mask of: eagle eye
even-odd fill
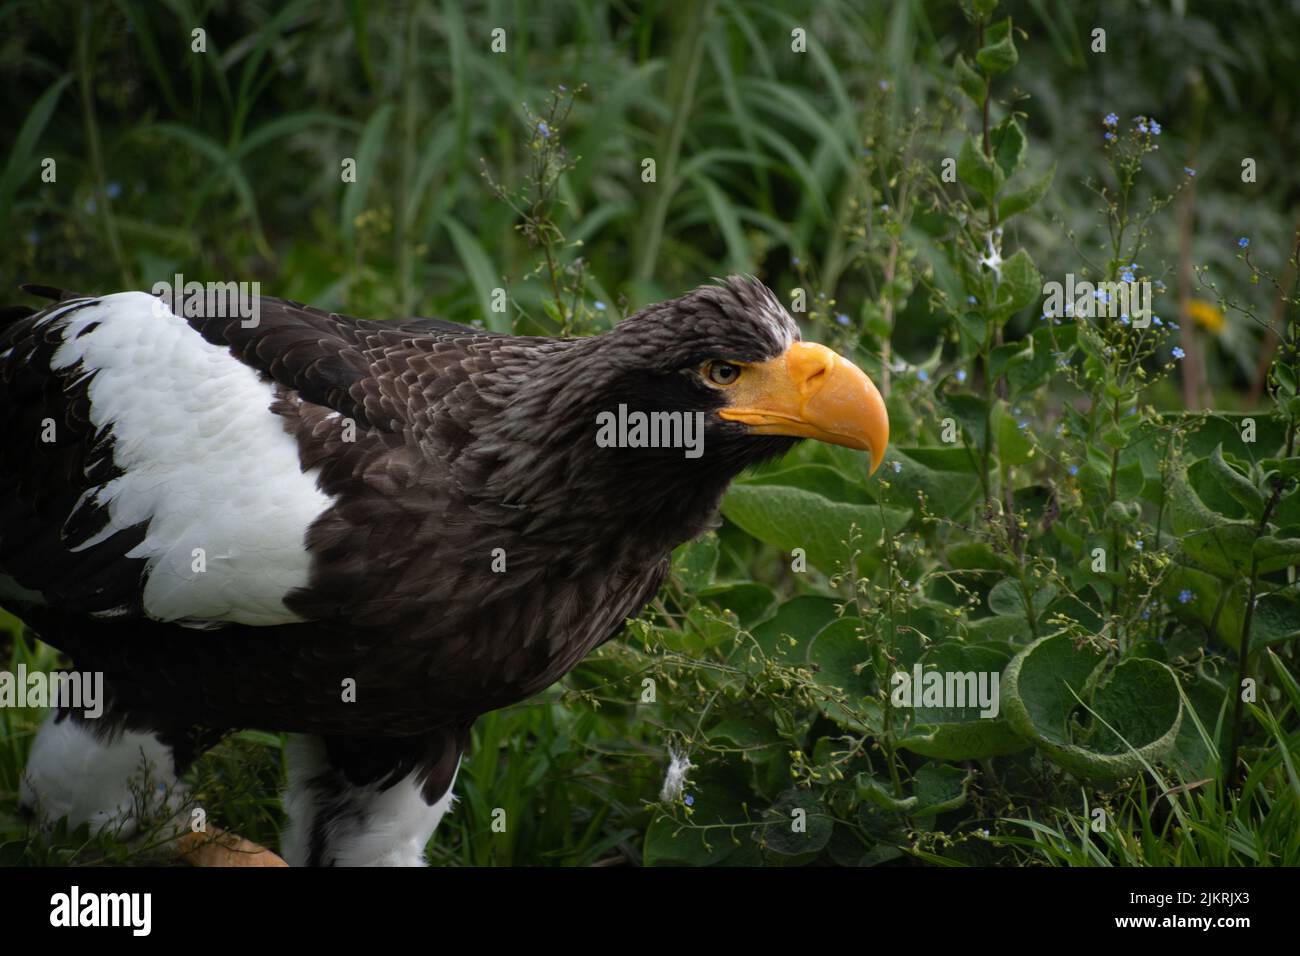
[[[722,361],[713,361],[705,364],[702,371],[707,380],[713,384],[721,386],[728,386],[734,384],[741,375],[742,369],[738,364]]]

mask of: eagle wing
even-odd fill
[[[429,416],[429,396],[467,387],[472,371],[494,362],[497,350],[514,340],[435,319],[388,323],[355,320],[285,300],[261,298],[257,318],[208,315],[141,292],[78,298],[41,288],[63,300],[39,313],[10,310],[0,336],[0,417],[7,467],[0,471],[0,601],[54,605],[64,613],[149,618],[198,626],[287,624],[306,619],[284,599],[307,585],[313,559],[306,536],[348,483],[380,482],[424,473],[468,437],[468,422]],[[457,406],[472,417],[473,395]]]

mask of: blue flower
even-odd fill
[[[963,369],[959,369],[956,373],[956,378],[959,383],[964,383],[967,378],[967,372]]]
[[[1152,319],[1153,323],[1157,326],[1162,326],[1163,323],[1159,316],[1153,314]]]
[[[1018,423],[1019,430],[1027,430],[1031,423],[1027,420],[1020,420]]]
[[[1179,592],[1178,599],[1179,603],[1185,605],[1191,602],[1195,599],[1195,596],[1191,590],[1185,589]]]
[[[1110,300],[1110,294],[1104,290],[1099,289],[1094,292],[1094,297],[1098,300],[1104,303],[1108,303]]]
[[[1129,283],[1133,283],[1135,280],[1134,273],[1131,268],[1129,269],[1125,269],[1121,274],[1122,281]]]
[[[1079,469],[1077,465],[1070,465],[1068,469],[1068,473],[1072,476],[1077,476]]]
[[[1174,358],[1180,360],[1185,357],[1185,351],[1180,347],[1175,346],[1172,350],[1172,354]]]
[[[1244,236],[1239,238],[1237,244],[1240,248],[1244,248],[1248,247],[1250,242],[1249,238]]]
[[[548,124],[544,121],[540,121],[537,126],[537,129],[543,138],[549,138],[551,134]]]
[[[106,193],[109,199],[116,199],[121,195],[122,189],[120,183],[115,181],[107,183],[106,187]]]
[[[1128,326],[1130,323],[1130,318],[1128,314],[1122,314],[1120,318],[1121,324]]]
[[[801,260],[797,257],[792,257],[791,261],[792,265],[797,267],[801,265]]]
[[[1107,131],[1104,137],[1107,141],[1113,141],[1115,138],[1115,134],[1111,132]]]
[[[976,304],[978,299],[973,295],[967,295],[967,302],[970,304]]]
[[[1185,166],[1182,170],[1190,177],[1196,177],[1196,170],[1193,168]]]
[[[1162,127],[1158,122],[1154,120],[1150,120],[1150,128],[1151,132],[1155,135],[1160,135],[1162,131]]]
[[[684,798],[684,803],[688,806],[693,806],[695,801],[693,795],[686,795]]]
[[[850,318],[843,312],[835,314],[835,321],[840,325],[846,327],[850,325]]]
[[[1138,539],[1135,543],[1136,549],[1140,551],[1144,550],[1144,540]]]
[[[1144,120],[1140,120],[1138,124],[1138,130],[1143,133],[1148,132],[1148,125]]]
[[[929,377],[927,372],[923,369],[918,369],[917,373],[917,377],[920,381],[924,383],[929,381]]]
[[[1117,113],[1111,112],[1104,117],[1103,122],[1105,126],[1114,127],[1118,121]]]
[[[897,461],[891,462],[891,467],[894,473],[900,473],[902,470],[902,466],[901,462]]]
[[[596,301],[594,304],[594,308],[598,311],[606,311],[606,306],[603,301]]]

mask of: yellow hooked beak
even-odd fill
[[[795,342],[780,356],[766,362],[742,366],[742,374],[726,390],[730,401],[719,413],[722,418],[747,424],[752,433],[810,438],[870,452],[872,474],[878,468],[884,456],[889,434],[889,423],[885,404],[871,378],[842,356],[821,344]]]

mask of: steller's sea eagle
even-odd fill
[[[57,302],[44,310],[8,309],[0,333],[0,600],[83,671],[103,672],[107,704],[100,720],[63,709],[40,727],[23,780],[21,801],[44,817],[131,827],[132,776],[145,769],[168,785],[221,736],[241,727],[289,732],[286,861],[308,865],[417,864],[445,809],[472,724],[479,716],[536,695],[619,631],[659,591],[673,548],[711,527],[727,484],[742,470],[812,438],[868,451],[874,472],[889,438],[885,405],[868,375],[825,346],[807,343],[778,299],[758,280],[733,277],[643,310],[601,335],[568,339],[501,335],[437,320],[361,321],[275,298],[260,298],[258,321],[209,314],[139,291],[87,297],[29,286]],[[698,451],[635,440],[601,441],[597,429],[638,414],[702,425]]]

